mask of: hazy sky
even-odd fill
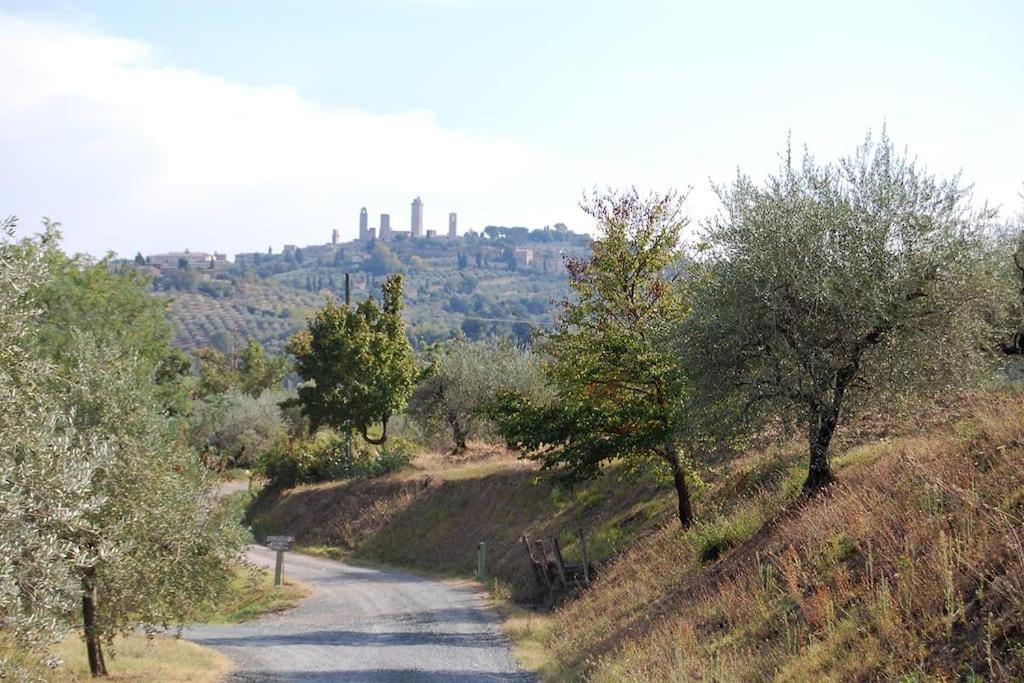
[[[654,189],[693,187],[689,211],[696,220],[716,209],[708,178],[727,181],[739,167],[759,177],[774,167],[788,131],[823,159],[851,152],[867,131],[887,122],[891,136],[939,173],[963,172],[979,196],[1016,213],[1024,174],[1024,2],[789,2],[369,0],[270,3],[247,0],[97,1],[0,0],[0,214],[18,214],[27,231],[44,215],[62,221],[69,250],[131,254],[177,249],[236,252],[327,241],[333,227],[355,236],[360,206],[367,206],[374,226],[381,211],[390,212],[394,228],[408,228],[410,201],[423,196],[426,227],[444,230],[448,211],[458,211],[461,229],[492,224],[540,226],[561,221],[578,230],[589,227],[576,206],[584,190],[597,186],[633,184]]]

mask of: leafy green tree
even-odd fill
[[[256,398],[264,391],[278,386],[291,369],[286,355],[268,355],[263,348],[255,339],[249,338],[243,348],[226,353],[212,347],[202,347],[195,351],[198,381],[197,393],[199,397],[206,397],[225,393],[233,389],[238,389]]]
[[[978,277],[980,235],[994,215],[992,211],[971,209],[969,192],[957,179],[939,180],[896,151],[885,133],[876,144],[869,137],[854,155],[834,164],[819,164],[807,153],[799,164],[787,153],[779,172],[760,185],[741,174],[731,186],[717,189],[725,209],[709,224],[703,239],[708,253],[685,346],[707,415],[731,415],[744,427],[776,415],[799,422],[807,429],[809,454],[805,491],[817,489],[833,479],[828,452],[833,435],[842,418],[868,403],[883,404],[906,392],[945,388],[968,379],[980,360],[982,325],[977,312],[986,295]]]
[[[102,644],[140,626],[152,631],[172,622],[183,623],[196,608],[225,588],[232,562],[240,558],[245,538],[225,507],[216,500],[216,479],[180,441],[178,427],[163,414],[147,364],[99,345],[85,334],[77,342],[71,365],[62,383],[61,402],[71,407],[74,438],[88,454],[99,443],[102,467],[96,469],[85,495],[87,527],[66,530],[64,538],[76,548],[76,556],[68,559],[81,586],[83,634],[93,675],[106,675]]]
[[[76,549],[60,531],[87,527],[86,510],[80,503],[105,452],[98,446],[89,450],[95,457],[90,461],[68,434],[71,418],[52,396],[53,366],[39,357],[36,320],[42,308],[35,296],[50,276],[46,252],[59,237],[49,225],[38,240],[14,242],[15,218],[0,222],[0,417],[0,557],[0,630],[31,651],[42,652],[71,628],[71,615],[76,614],[80,593],[72,570],[65,561]],[[0,653],[0,671],[7,675],[9,666]]]
[[[186,411],[190,382],[187,364],[182,362],[182,353],[172,346],[174,330],[168,319],[169,300],[151,295],[149,279],[131,267],[112,267],[109,257],[99,260],[83,255],[70,257],[56,247],[58,236],[41,251],[47,262],[48,278],[35,295],[42,309],[37,339],[43,354],[59,366],[64,365],[70,353],[74,351],[76,334],[87,331],[98,343],[127,355],[135,355],[151,369],[166,411],[179,415]],[[59,223],[44,222],[44,228],[59,236]]]
[[[238,365],[239,381],[241,389],[252,397],[258,397],[263,391],[278,386],[290,370],[288,359],[285,355],[268,356],[261,345],[254,339],[250,338],[239,354]]]
[[[215,497],[216,480],[180,442],[176,420],[167,416],[154,376],[154,364],[134,348],[120,346],[119,337],[102,326],[130,310],[110,309],[86,331],[69,330],[56,348],[48,348],[41,324],[55,282],[63,278],[56,252],[57,232],[49,225],[41,239],[12,244],[10,222],[0,246],[0,402],[3,408],[0,428],[0,549],[5,559],[0,570],[0,620],[22,642],[41,650],[70,628],[82,628],[93,675],[106,674],[102,644],[139,626],[152,631],[185,620],[198,603],[209,599],[227,584],[229,563],[239,557],[245,543],[242,531]]]
[[[521,395],[534,396],[544,382],[535,359],[529,352],[521,351],[505,340],[491,340],[475,343],[461,339],[454,342],[438,359],[414,391],[409,403],[409,414],[428,427],[441,423],[450,433],[455,452],[465,451],[468,438],[476,434],[486,421],[486,409],[495,396],[502,392],[515,392]]]
[[[375,275],[385,275],[398,272],[402,269],[402,265],[398,258],[390,248],[385,243],[378,241],[374,241],[371,248],[370,255],[364,266],[364,270],[369,273]]]
[[[361,303],[353,310],[342,304],[331,300],[307,321],[307,330],[298,333],[288,343],[287,350],[296,357],[296,371],[305,383],[298,390],[298,399],[313,428],[328,425],[343,431],[356,428],[369,443],[380,444],[386,441],[388,424],[391,417],[405,408],[417,375],[416,364],[402,318],[402,275],[392,275],[382,284],[382,303],[379,307],[372,297]],[[381,427],[380,437],[369,437],[369,429],[379,423]]]
[[[545,402],[514,394],[504,394],[491,410],[506,441],[541,459],[545,468],[559,468],[570,481],[595,477],[610,460],[661,462],[671,473],[678,500],[678,520],[684,528],[693,521],[687,478],[689,461],[679,445],[685,428],[683,408],[687,392],[684,372],[671,339],[690,309],[678,242],[686,222],[681,213],[682,199],[673,194],[643,197],[635,190],[594,196],[584,208],[596,221],[600,236],[594,243],[591,258],[566,261],[570,285],[577,299],[565,301],[553,332],[541,338],[540,347],[550,358],[544,368],[554,394]]]
[[[190,428],[190,441],[199,451],[208,465],[215,465],[218,469],[224,467],[253,467],[258,455],[287,435],[287,426],[278,404],[288,397],[279,391],[263,391],[258,397],[233,389],[223,393],[211,395],[205,400],[196,402],[189,420]]]

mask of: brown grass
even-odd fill
[[[896,437],[872,446],[864,444],[836,460],[843,465],[838,484],[806,503],[789,505],[793,476],[769,475],[765,487],[747,496],[735,495],[765,471],[780,471],[761,457],[746,461],[719,486],[733,491],[732,501],[713,513],[704,509],[705,523],[762,527],[710,565],[699,559],[710,535],[699,528],[685,534],[671,524],[634,547],[609,568],[594,589],[556,613],[548,644],[563,671],[581,671],[596,680],[900,680],[950,680],[974,676],[988,680],[1020,680],[1024,673],[1024,406],[1017,398],[1001,398],[967,418],[954,421],[928,435]]]
[[[624,485],[619,471],[569,491],[557,487],[550,478],[541,476],[535,464],[519,460],[506,450],[475,445],[470,452],[457,456],[435,453],[417,455],[417,468],[379,479],[313,485],[265,495],[250,512],[258,533],[294,533],[300,546],[323,555],[411,567],[449,575],[470,576],[475,572],[477,543],[487,543],[487,570],[508,585],[514,599],[530,600],[538,590],[519,536],[559,535],[567,561],[576,561],[580,553],[574,530],[587,529],[590,556],[599,561],[626,548],[637,532],[656,527],[671,505],[661,494],[667,488],[648,475],[636,475]]]

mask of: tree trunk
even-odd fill
[[[837,424],[837,416],[834,411],[829,411],[824,414],[819,414],[812,417],[809,429],[809,450],[810,454],[807,478],[802,486],[804,494],[810,494],[833,482],[833,475],[828,458],[829,446]]]
[[[362,435],[367,442],[374,445],[381,445],[385,443],[387,438],[387,429],[389,416],[384,416],[382,420],[382,432],[380,437],[376,438],[371,438],[368,434],[368,425],[361,425],[361,431]]]
[[[468,429],[462,426],[457,416],[451,415],[447,418],[452,431],[452,436],[454,444],[453,453],[460,453],[466,450],[467,446]]]
[[[84,635],[91,675],[97,677],[108,675],[105,665],[102,649],[102,644],[98,632],[96,620],[96,610],[97,604],[96,589],[94,583],[94,569],[87,570],[82,582],[83,590],[82,602]]]
[[[681,464],[678,452],[674,444],[668,444],[665,449],[665,458],[669,465],[673,476],[673,481],[678,501],[678,517],[681,527],[686,530],[693,522],[693,515],[685,472]]]

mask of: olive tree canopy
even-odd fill
[[[752,419],[781,415],[797,419],[808,429],[809,461],[805,490],[818,488],[832,479],[827,450],[841,417],[867,402],[881,404],[900,393],[924,389],[941,391],[970,377],[981,361],[982,322],[977,310],[986,293],[977,272],[981,235],[995,213],[972,208],[970,190],[956,178],[940,180],[897,151],[884,132],[877,143],[869,137],[853,156],[832,164],[820,164],[807,153],[797,162],[788,150],[779,171],[760,184],[742,174],[729,186],[716,188],[724,208],[706,227],[702,246],[706,257],[693,274],[699,281],[683,344],[705,416],[718,418],[727,413]]]

